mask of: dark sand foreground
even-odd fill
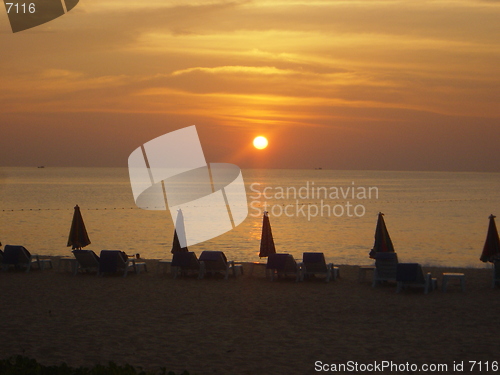
[[[56,270],[0,273],[0,345],[3,358],[19,354],[34,358],[44,364],[57,364],[65,362],[73,366],[86,366],[113,361],[154,370],[162,366],[177,372],[186,369],[192,374],[315,374],[315,361],[325,364],[339,364],[354,361],[361,365],[392,361],[397,364],[448,364],[448,370],[440,373],[453,373],[453,364],[465,361],[465,374],[470,367],[469,361],[500,361],[500,289],[491,289],[491,270],[477,269],[452,270],[467,273],[467,290],[463,294],[456,285],[450,285],[446,294],[439,290],[426,295],[421,291],[406,291],[396,295],[394,286],[383,286],[373,289],[368,281],[359,283],[357,266],[341,266],[341,278],[328,284],[317,280],[299,283],[289,280],[270,282],[258,274],[227,280],[186,278],[174,280],[167,275],[157,275],[155,261],[148,261],[150,271],[146,274],[119,277],[73,276]],[[443,269],[426,269],[440,280]],[[400,371],[386,371],[382,373],[412,373]],[[487,373],[484,363],[481,371],[476,373]]]

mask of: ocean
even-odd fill
[[[189,247],[198,254],[204,250],[223,250],[228,258],[238,261],[258,261],[263,210],[268,210],[277,252],[289,253],[300,259],[305,251],[323,251],[328,261],[336,264],[359,265],[371,264],[368,254],[374,243],[374,234],[378,212],[382,212],[400,261],[420,263],[425,266],[486,267],[479,259],[486,236],[489,214],[500,213],[500,173],[486,173],[303,170],[243,170],[249,209],[248,218],[235,229],[208,241]],[[149,211],[136,208],[126,168],[55,168],[1,167],[0,172],[0,241],[4,244],[23,245],[34,254],[64,256],[71,255],[71,249],[66,246],[75,204],[79,204],[92,244],[87,247],[97,252],[103,249],[120,249],[129,254],[140,253],[143,258],[170,259],[174,225],[169,211]]]

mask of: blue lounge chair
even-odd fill
[[[277,277],[286,277],[291,274],[294,274],[296,277],[296,281],[301,281],[301,268],[302,264],[296,262],[294,258],[291,254],[278,253],[276,254],[270,254],[268,257],[268,261],[266,267],[266,273],[269,272],[271,281],[272,281]]]
[[[437,279],[433,278],[432,277],[431,273],[424,274],[420,264],[416,263],[399,263],[397,266],[397,274],[396,278],[397,284],[397,292],[399,293],[403,288],[412,287],[416,287],[423,288],[425,294],[437,288]]]
[[[305,277],[310,276],[314,276],[317,274],[321,274],[325,275],[326,282],[329,282],[332,277],[334,281],[338,277],[339,269],[338,267],[334,267],[332,262],[327,264],[325,260],[324,253],[320,252],[304,252],[301,270],[301,281],[303,281]]]
[[[5,245],[4,249],[2,265],[3,270],[7,270],[12,266],[17,269],[26,268],[26,272],[29,272],[34,263],[42,271],[47,263],[52,269],[52,261],[49,259],[42,259],[37,255],[32,255],[24,246],[12,245]]]
[[[73,270],[75,276],[79,271],[86,272],[91,272],[95,271],[98,275],[99,272],[100,260],[93,250],[72,250],[73,253],[77,261],[77,265]]]
[[[378,283],[391,281],[392,282],[396,282],[398,260],[397,253],[393,252],[379,252],[375,254],[375,269],[373,273],[372,287],[375,287]]]
[[[200,271],[201,264],[194,252],[178,252],[173,254],[172,262],[171,263],[173,278],[177,278],[178,274],[184,275],[188,274],[190,271],[197,272],[199,276],[202,271]]]
[[[200,274],[199,278],[201,279],[208,273],[214,274],[218,272],[225,274],[224,279],[228,279],[231,270],[235,277],[242,274],[242,266],[236,266],[234,261],[228,261],[225,255],[222,251],[203,251],[200,255],[199,259],[200,263]]]
[[[119,273],[123,272],[123,277],[126,277],[129,271],[132,270],[138,275],[142,269],[147,271],[145,263],[141,263],[137,262],[133,259],[129,260],[128,256],[122,251],[116,250],[102,250],[100,254],[99,267],[99,275],[102,275],[106,273]]]
[[[497,259],[493,261],[493,281],[492,285],[494,289],[500,282],[500,260]]]

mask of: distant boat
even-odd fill
[[[316,170],[322,170],[322,168],[320,167],[316,168],[314,169]]]
[[[39,166],[36,168],[45,168],[45,166],[41,165],[43,166]]]

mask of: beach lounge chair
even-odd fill
[[[234,261],[227,261],[225,254],[221,251],[203,251],[200,255],[199,259],[200,263],[200,271],[199,278],[201,279],[208,273],[215,273],[219,272],[224,274],[227,280],[231,271],[235,277],[242,274],[242,266],[235,266]]]
[[[122,251],[116,250],[103,250],[100,252],[99,269],[99,275],[102,275],[106,273],[116,273],[123,272],[123,277],[126,277],[129,271],[131,270],[138,274],[143,270],[147,271],[145,263],[136,262],[134,258],[130,260],[126,254]]]
[[[373,275],[372,287],[375,287],[378,283],[387,281],[396,282],[398,260],[397,253],[393,252],[380,252],[375,254],[375,269]]]
[[[98,275],[99,271],[99,258],[93,250],[72,250],[73,253],[77,261],[77,265],[73,270],[75,276],[79,271],[86,272],[91,272],[95,271]]]
[[[187,275],[190,271],[198,273],[198,275],[204,271],[199,267],[202,267],[200,262],[194,252],[178,252],[173,254],[171,265],[172,273],[174,279],[178,277],[178,275]]]
[[[303,252],[303,259],[301,271],[301,281],[303,281],[305,277],[310,276],[314,276],[317,274],[324,274],[326,279],[325,281],[329,282],[332,277],[334,281],[338,277],[339,269],[338,267],[334,267],[332,262],[327,264],[325,260],[324,253],[320,252]]]
[[[2,265],[3,270],[7,270],[12,266],[17,269],[26,268],[26,272],[29,272],[32,266],[35,265],[41,270],[45,269],[45,265],[50,265],[50,268],[53,268],[51,259],[43,259],[36,255],[32,255],[24,246],[12,245],[5,245],[4,250],[3,256]]]
[[[402,288],[413,287],[418,287],[423,288],[425,294],[437,288],[437,279],[433,278],[430,272],[424,275],[423,271],[419,263],[399,263],[397,266],[397,293],[399,293]]]
[[[500,282],[500,260],[494,260],[493,263],[493,281],[492,285],[494,289]]]
[[[295,261],[294,257],[290,254],[276,253],[278,254],[270,254],[268,257],[268,261],[266,267],[266,273],[270,272],[269,275],[272,282],[276,277],[286,277],[291,274],[296,275],[296,281],[301,281],[301,268],[302,264]]]

